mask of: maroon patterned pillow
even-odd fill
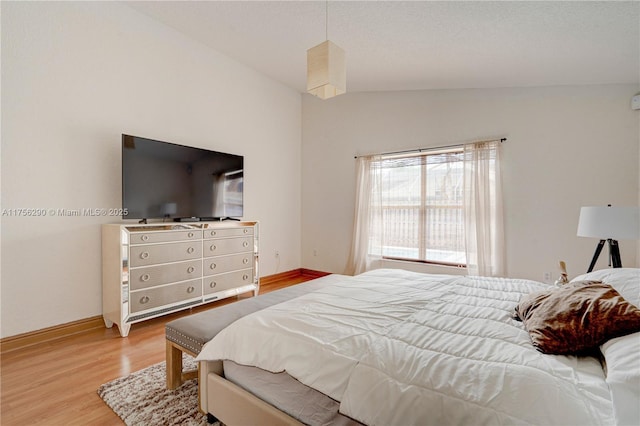
[[[515,309],[517,317],[523,322],[533,344],[539,351],[549,354],[581,354],[597,347],[612,338],[640,331],[640,309],[629,303],[611,286],[598,281],[579,281],[566,284],[560,287],[533,293],[522,297]]]

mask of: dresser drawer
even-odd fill
[[[147,232],[132,232],[130,235],[130,244],[143,244],[175,241],[192,240],[202,239],[202,230],[181,230],[179,231]]]
[[[253,267],[253,253],[243,253],[234,255],[222,256],[204,259],[203,264],[203,275],[208,276],[210,275],[245,269]]]
[[[136,268],[130,270],[129,273],[130,286],[131,290],[136,290],[173,282],[191,280],[202,276],[202,260],[196,260],[165,265]]]
[[[231,228],[209,228],[204,230],[204,239],[217,238],[223,238],[245,236],[253,236],[254,232],[253,227],[235,227]]]
[[[165,286],[152,288],[131,292],[130,297],[130,312],[133,313],[155,308],[162,306],[195,298],[202,296],[202,280],[199,279]]]
[[[130,246],[130,265],[133,267],[150,265],[171,262],[195,259],[202,257],[202,240],[188,242],[174,243],[152,245]]]
[[[203,289],[205,295],[246,285],[253,283],[253,269],[247,269],[243,270],[206,277],[204,280]]]
[[[203,246],[203,256],[205,257],[249,252],[253,252],[253,237],[247,237],[243,238],[230,238],[211,240],[205,240]]]

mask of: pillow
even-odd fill
[[[610,339],[640,331],[640,310],[628,302],[611,286],[597,281],[573,281],[560,287],[533,293],[522,297],[516,308],[516,316],[522,320],[534,346],[541,352],[549,354],[582,354],[596,348]]]
[[[610,268],[595,271],[581,275],[571,281],[590,280],[597,280],[609,284],[629,302],[640,309],[640,268]]]
[[[606,381],[610,388],[615,420],[617,425],[640,425],[640,406],[638,402],[640,398],[640,347],[640,333],[635,333],[612,339],[601,345],[600,349],[604,359],[606,370]],[[595,279],[604,281],[609,284],[633,305],[640,308],[640,268],[612,268],[595,271],[577,277],[573,280]]]

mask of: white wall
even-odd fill
[[[630,99],[639,87],[631,85],[606,86],[364,93],[346,94],[324,102],[310,96],[303,96],[303,134],[302,263],[305,268],[343,273],[350,248],[355,194],[355,155],[443,145],[492,137],[508,137],[503,146],[503,186],[505,202],[507,260],[508,276],[542,280],[544,272],[552,272],[554,280],[558,274],[557,261],[566,260],[570,277],[585,272],[598,241],[575,236],[580,208],[586,205],[638,205],[639,165],[639,112],[630,110]],[[620,241],[623,266],[636,266],[636,242]],[[606,267],[606,253],[602,254],[597,267]]]
[[[238,154],[245,155],[245,219],[261,221],[261,277],[300,267],[301,188],[300,183],[301,98],[300,94],[191,40],[119,3],[111,2],[2,2],[2,209],[31,208],[117,208],[121,206],[120,136],[125,133]],[[121,222],[119,217],[16,217],[2,216],[2,327],[0,335],[4,337],[101,314],[101,272],[100,223]],[[271,254],[279,249],[279,261]]]

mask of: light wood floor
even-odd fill
[[[96,393],[98,387],[102,384],[165,360],[165,323],[176,318],[233,302],[235,297],[175,314],[169,315],[133,325],[127,338],[120,337],[117,326],[89,331],[53,341],[15,350],[4,354],[0,362],[0,390],[1,394],[0,421],[1,426],[45,425],[49,426],[84,425],[123,425],[121,421]],[[261,294],[316,278],[302,275],[297,277],[261,285]]]

